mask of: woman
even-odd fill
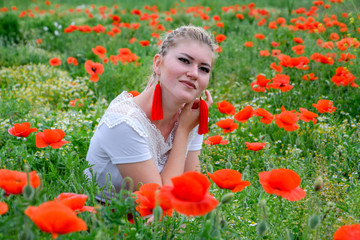
[[[204,29],[191,26],[183,26],[173,31],[167,35],[153,61],[153,72],[147,88],[139,95],[133,98],[126,92],[121,93],[117,98],[113,100],[101,120],[91,141],[87,156],[87,160],[92,167],[85,171],[89,178],[95,177],[100,187],[108,185],[110,178],[116,192],[120,191],[123,177],[132,177],[136,191],[140,183],[156,183],[160,185],[171,184],[171,178],[182,174],[187,171],[200,171],[199,155],[201,150],[203,137],[198,132],[200,106],[207,109],[200,111],[206,111],[213,103],[211,95],[206,89],[215,57],[214,51],[215,45],[212,39]],[[206,101],[198,99],[205,89]],[[104,194],[106,198],[110,199],[111,195],[105,187]],[[97,196],[97,200],[104,201],[104,196]]]

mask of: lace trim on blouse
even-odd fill
[[[98,128],[103,124],[106,124],[110,129],[125,121],[130,126],[141,136],[148,139],[150,153],[151,151],[152,158],[158,168],[161,169],[165,164],[169,156],[178,123],[178,120],[175,124],[174,127],[166,140],[164,138],[159,129],[157,129],[155,125],[151,123],[150,119],[146,115],[144,111],[133,101],[133,97],[125,91],[124,91],[112,101],[99,123]],[[196,127],[189,134],[189,144],[196,136],[198,127]]]

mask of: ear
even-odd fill
[[[160,72],[160,67],[162,58],[160,54],[156,54],[154,57],[153,62],[153,68],[154,72],[158,75],[160,75],[161,71]]]

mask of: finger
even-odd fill
[[[211,94],[208,90],[205,90],[206,100],[208,107],[209,107],[213,104],[213,100]]]

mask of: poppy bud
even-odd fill
[[[221,204],[226,204],[232,201],[233,197],[234,197],[234,193],[228,193],[224,195],[221,200]]]
[[[319,224],[320,223],[320,219],[319,215],[315,214],[309,219],[309,226],[311,229],[315,229]]]
[[[24,169],[26,173],[32,172],[31,171],[30,166],[27,164],[26,163]]]
[[[208,173],[209,172],[212,174],[214,171],[213,166],[211,164],[207,164],[206,168]]]
[[[232,166],[231,162],[226,162],[225,167],[227,169],[231,169],[232,167]]]
[[[266,200],[265,199],[261,199],[259,202],[260,211],[262,212],[263,218],[263,219],[267,219],[266,203]]]
[[[157,222],[161,220],[162,213],[163,215],[162,208],[160,206],[156,206],[153,210],[153,213],[155,222]]]
[[[322,189],[323,185],[323,180],[321,176],[320,176],[316,178],[314,184],[314,190],[316,191],[320,191]]]
[[[33,187],[29,184],[28,184],[23,188],[23,192],[24,198],[28,200],[32,200],[34,196],[35,192]]]
[[[94,240],[99,240],[104,239],[105,236],[104,235],[102,231],[100,229],[100,232],[99,230],[95,236]]]
[[[263,237],[265,233],[267,230],[267,225],[265,221],[261,221],[261,222],[257,224],[256,229],[257,233],[259,237]]]

